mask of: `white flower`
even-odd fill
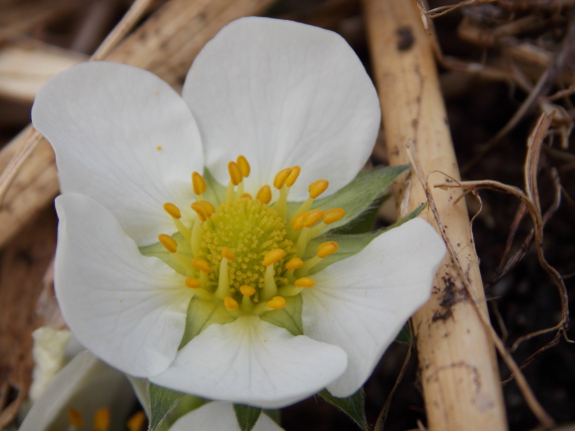
[[[210,402],[178,419],[170,428],[170,431],[186,431],[190,430],[199,431],[211,431],[215,430],[222,431],[241,431],[233,408],[233,404],[224,402]],[[282,431],[283,429],[276,424],[267,416],[262,412],[260,416],[251,431]]]
[[[374,87],[351,48],[335,33],[297,23],[263,18],[243,18],[225,27],[198,55],[188,75],[181,99],[168,85],[150,73],[126,66],[104,62],[81,64],[55,77],[38,93],[33,110],[33,123],[55,147],[63,195],[55,201],[60,219],[55,281],[58,299],[67,323],[82,343],[103,360],[132,376],[145,377],[156,384],[202,397],[269,408],[288,405],[326,388],[335,396],[346,397],[358,390],[410,315],[429,298],[433,276],[445,250],[441,240],[427,223],[416,219],[379,236],[358,253],[314,273],[310,266],[337,249],[337,244],[327,241],[322,256],[307,258],[309,239],[324,230],[329,216],[309,210],[314,197],[331,184],[327,193],[336,193],[355,177],[368,158],[378,130],[380,113]],[[167,257],[158,252],[158,240],[172,253]],[[308,199],[297,215],[295,202]]]

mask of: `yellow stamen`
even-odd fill
[[[108,408],[104,407],[97,410],[94,415],[93,431],[108,431],[110,424],[110,412]]]
[[[243,193],[240,197],[242,199],[252,199],[252,198],[251,194],[247,193]]]
[[[207,220],[208,217],[206,209],[203,205],[198,202],[195,202],[191,204],[191,208],[195,211],[199,218],[202,222]]]
[[[304,221],[307,215],[305,211],[294,216],[290,222],[290,224],[293,230],[296,231],[300,230],[304,225]]]
[[[330,241],[322,243],[319,247],[318,245],[317,253],[317,257],[324,258],[337,251],[339,246],[337,242],[331,241]]]
[[[139,411],[130,417],[126,424],[129,431],[142,431],[142,429],[145,423],[146,419],[146,415],[143,411]]]
[[[168,252],[172,253],[176,253],[177,252],[178,244],[171,236],[164,234],[159,234],[158,237],[159,242],[166,248]]]
[[[329,184],[330,183],[326,180],[317,180],[309,185],[308,189],[310,198],[314,199],[318,197],[320,195],[328,188]]]
[[[280,296],[276,296],[267,302],[267,305],[273,309],[283,309],[286,305],[286,301],[284,297]]]
[[[208,262],[205,259],[196,257],[192,259],[191,264],[196,268],[202,272],[206,274],[207,274],[211,273],[211,269]]]
[[[251,168],[246,158],[242,155],[238,156],[238,157],[236,162],[240,169],[242,176],[245,178],[249,177],[251,170]]]
[[[227,247],[223,247],[222,250],[222,256],[228,260],[229,261],[233,261],[235,256],[233,250]]]
[[[273,184],[276,189],[280,190],[283,186],[286,180],[291,173],[292,169],[290,168],[286,168],[282,170],[278,172],[278,173],[275,177]]]
[[[172,217],[175,219],[180,219],[181,217],[181,213],[180,209],[174,204],[168,202],[163,205],[164,210]]]
[[[196,202],[200,205],[205,209],[205,213],[208,218],[212,216],[214,214],[215,210],[214,206],[208,201],[204,200],[203,200]]]
[[[295,287],[308,288],[315,286],[315,282],[312,278],[308,277],[304,277],[297,279],[294,283]]]
[[[259,190],[256,196],[256,199],[267,205],[271,200],[272,196],[271,191],[271,189],[269,185],[263,185]]]
[[[279,260],[285,256],[286,252],[282,249],[274,249],[267,253],[263,260],[262,264],[267,267],[271,265]]]
[[[256,290],[254,287],[246,285],[244,285],[240,287],[240,291],[242,294],[243,295],[249,297],[255,294]]]
[[[288,187],[291,187],[296,181],[301,171],[301,169],[299,166],[295,166],[291,168],[291,172],[290,173],[286,179],[284,184]]]
[[[297,269],[303,266],[303,262],[302,259],[295,257],[291,259],[285,264],[285,268],[289,270],[292,270]]]
[[[303,226],[308,228],[313,226],[320,221],[323,217],[323,211],[318,209],[310,211],[306,215],[306,216],[303,221]]]
[[[68,419],[69,421],[72,426],[77,427],[79,428],[84,426],[84,423],[82,418],[80,414],[76,409],[71,408],[67,410]]]
[[[186,286],[193,289],[197,289],[201,287],[201,282],[195,278],[193,277],[187,277],[185,280],[185,282]]]
[[[205,181],[201,174],[197,172],[193,172],[191,177],[194,193],[198,196],[202,195],[206,190],[207,186]]]
[[[230,295],[231,291],[230,287],[228,271],[228,260],[225,256],[221,259],[219,271],[218,286],[215,293],[216,297],[221,300]],[[229,249],[228,249],[230,253],[234,253]],[[221,253],[224,254],[224,251]]]
[[[230,177],[230,179],[234,186],[237,186],[242,180],[242,173],[238,164],[232,161],[231,160],[228,164],[228,170]]]
[[[231,297],[230,296],[226,296],[224,299],[224,305],[226,309],[230,310],[234,310],[239,308],[239,305],[237,301]]]
[[[323,222],[327,225],[331,224],[338,221],[345,215],[345,211],[341,208],[333,208],[324,212]]]
[[[270,264],[266,269],[264,277],[264,286],[260,293],[260,298],[262,301],[266,301],[272,298],[277,295],[278,289],[275,281],[274,274],[274,269],[273,264]]]

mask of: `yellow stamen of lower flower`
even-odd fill
[[[233,250],[227,247],[223,247],[222,250],[222,256],[228,260],[229,261],[233,261],[235,256]]]
[[[197,172],[194,171],[191,177],[193,189],[194,192],[199,199],[206,190],[207,188],[206,183],[202,175]]]
[[[233,253],[230,248],[224,247],[224,250],[221,251],[223,256],[221,260],[220,267],[218,282],[218,286],[215,293],[216,298],[223,299],[229,296],[231,292],[229,280],[228,269],[228,264],[229,260],[226,258],[225,254],[232,253],[232,261],[233,259]]]
[[[314,286],[315,282],[312,278],[308,277],[304,277],[297,279],[293,284],[297,287],[306,288],[310,288]]]
[[[243,193],[240,197],[240,199],[252,199],[252,198],[251,194],[247,193]]]
[[[285,268],[289,270],[292,270],[297,269],[303,266],[303,260],[297,257],[295,257],[291,259],[285,264]]]
[[[239,308],[239,305],[237,301],[231,297],[230,296],[226,296],[224,299],[224,305],[227,310],[234,310]]]
[[[196,257],[192,259],[191,264],[196,268],[202,272],[206,274],[207,274],[211,273],[211,269],[209,264],[205,259]]]
[[[314,209],[316,210],[309,211],[306,215],[306,216],[303,220],[303,226],[308,228],[313,226],[320,221],[323,217],[323,211],[318,209]]]
[[[267,267],[268,267],[279,260],[284,257],[286,253],[283,249],[274,249],[267,253],[264,258],[262,264]]]
[[[238,157],[236,162],[240,169],[242,176],[245,178],[249,177],[251,170],[251,168],[246,158],[242,155],[238,156]]]
[[[277,295],[278,290],[277,285],[275,281],[274,274],[274,265],[270,264],[266,269],[264,276],[264,286],[260,293],[260,297],[262,301],[266,301]]]
[[[146,421],[146,415],[143,411],[139,411],[130,417],[126,424],[127,427],[129,431],[142,431],[143,428]]]
[[[315,199],[320,195],[328,188],[329,184],[328,180],[317,180],[309,185],[308,189],[309,197],[302,205],[298,210],[297,213],[305,212],[310,209]]]
[[[190,288],[195,289],[199,289],[201,286],[201,282],[195,278],[193,277],[187,277],[185,280],[185,285]]]
[[[303,226],[304,221],[307,215],[305,211],[294,216],[290,222],[290,224],[293,230],[296,231],[300,230]]]
[[[195,211],[199,218],[202,222],[207,220],[208,216],[207,214],[206,207],[198,202],[195,202],[191,204],[191,208]]]
[[[286,179],[284,184],[288,187],[291,187],[296,181],[301,171],[301,169],[299,166],[295,166],[291,168],[291,172],[290,173]]]
[[[202,218],[198,215],[193,225],[192,230],[190,237],[190,243],[193,255],[196,255],[200,249],[201,245],[202,237],[203,233],[202,232],[202,222],[203,224]]]
[[[325,258],[333,253],[338,250],[339,246],[337,242],[333,241],[323,242],[319,247],[318,245],[317,253],[317,257],[321,258]]]
[[[255,294],[256,290],[254,287],[246,285],[244,285],[240,287],[240,291],[242,294],[243,295],[249,297]]]
[[[172,254],[177,252],[178,244],[172,237],[166,234],[159,234],[158,237],[159,242],[165,247],[168,252],[172,253]]]
[[[340,220],[345,215],[345,211],[341,208],[334,208],[324,211],[323,220],[321,223],[313,228],[310,233],[310,236],[313,237],[317,236],[325,227]]]
[[[72,426],[80,428],[84,426],[84,423],[82,418],[78,410],[71,408],[67,411],[68,420]]]
[[[97,410],[94,415],[93,427],[93,431],[108,431],[110,426],[110,412],[108,408],[104,407]]]
[[[208,201],[204,200],[203,200],[196,202],[204,208],[207,218],[211,217],[214,214],[215,210],[214,206]]]
[[[241,306],[242,310],[249,313],[253,310],[254,304],[250,298],[251,297],[256,293],[256,289],[254,287],[246,285],[242,285],[240,288],[240,292],[243,294],[242,302]]]
[[[176,219],[180,219],[181,217],[181,212],[179,208],[174,204],[169,202],[166,202],[163,206],[164,210],[173,218]]]
[[[284,297],[280,296],[276,296],[267,302],[267,305],[273,309],[283,309],[286,305],[286,301]]]
[[[274,179],[273,185],[276,189],[281,190],[281,189],[284,185],[286,180],[291,173],[292,169],[290,168],[286,168],[284,169],[283,169],[277,173]]]
[[[234,184],[232,185],[237,186],[241,182],[243,178],[241,169],[240,168],[236,162],[230,161],[228,164],[228,170],[230,177],[230,181]]]
[[[267,205],[271,200],[272,196],[271,191],[271,189],[269,185],[263,185],[259,190],[256,196],[256,199],[263,203]]]

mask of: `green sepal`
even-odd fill
[[[409,344],[411,339],[411,335],[410,328],[408,323],[407,322],[397,336],[395,341],[399,343],[405,344]]]
[[[363,389],[360,389],[354,394],[346,398],[337,398],[330,394],[327,390],[324,390],[318,394],[322,399],[338,408],[354,421],[362,430],[367,431],[369,428],[365,412],[365,404],[364,400],[365,398]]]
[[[241,431],[251,431],[255,425],[260,416],[262,409],[245,405],[234,404],[234,409],[237,420]]]
[[[173,391],[151,383],[149,383],[148,391],[150,403],[150,416],[149,431],[156,431],[165,418],[176,406],[184,394],[179,392]]]
[[[300,294],[290,297],[286,297],[286,306],[282,309],[275,310],[264,313],[260,316],[261,319],[277,326],[284,328],[294,336],[303,335],[303,326],[301,317],[302,311],[302,299]]]
[[[212,175],[206,167],[204,170],[203,177],[206,183],[206,191],[203,195],[204,200],[211,202],[216,209],[225,201],[226,197],[226,187],[220,184]]]
[[[333,194],[324,198],[315,200],[311,209],[316,209],[327,210],[333,208],[343,208],[347,214],[340,220],[329,226],[333,229],[346,224],[353,220],[365,211],[377,197],[381,196],[399,175],[409,169],[411,165],[402,165],[400,166],[378,168],[371,170],[362,171],[347,185]],[[303,202],[288,202],[288,220],[290,220],[300,207]]]
[[[157,257],[173,269],[180,274],[186,274],[187,270],[181,266],[180,262],[176,259],[175,259],[173,254],[169,253],[161,243],[158,242],[147,246],[140,247],[139,250],[142,255],[150,257]],[[194,257],[187,242],[178,231],[171,236],[178,242],[178,252],[186,256],[191,260]]]
[[[360,234],[373,231],[377,216],[378,211],[381,206],[391,195],[389,194],[385,194],[376,198],[362,213],[346,224],[330,230],[329,233],[334,234]]]
[[[304,254],[304,260],[311,258],[316,254],[318,246],[322,243],[328,241],[334,241],[338,243],[339,247],[337,251],[325,258],[310,270],[310,275],[314,274],[334,263],[352,256],[358,253],[370,243],[374,239],[383,233],[394,228],[398,227],[408,221],[418,216],[425,207],[425,204],[422,204],[405,217],[401,219],[394,224],[386,228],[373,232],[355,235],[339,234],[333,234],[330,232],[312,239],[309,243]]]
[[[233,322],[234,318],[229,314],[221,302],[217,301],[206,301],[193,296],[188,307],[185,331],[180,345],[180,349],[209,326],[214,323],[223,325],[224,324]]]

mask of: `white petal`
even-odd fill
[[[232,403],[222,402],[210,402],[178,419],[170,428],[170,431],[187,431],[191,430],[196,431],[240,431]],[[266,415],[262,412],[252,430],[255,431],[282,431],[283,429],[276,424]]]
[[[110,407],[111,421],[111,431],[119,431],[124,429],[125,421],[133,405],[134,399],[129,382],[123,374],[101,362],[89,352],[85,351],[79,354],[53,378],[43,394],[33,406],[20,427],[18,431],[41,431],[59,429],[69,429],[70,425],[67,416],[68,409],[73,408],[79,412],[86,423],[91,423],[94,413],[102,407]]]
[[[166,369],[175,357],[184,332],[187,307],[192,294],[184,285],[184,277],[176,273],[157,258],[141,256],[134,242],[122,230],[119,224],[109,211],[92,199],[79,194],[71,193],[57,197],[56,206],[60,220],[55,268],[55,285],[58,301],[67,324],[83,345],[109,364],[129,374],[140,377],[156,374]]]
[[[380,113],[378,99],[372,83],[356,55],[343,38],[333,32],[295,22],[255,17],[238,19],[222,29],[197,56],[187,77],[183,92],[183,96],[197,120],[204,143],[206,165],[221,184],[228,184],[227,162],[242,154],[246,156],[252,167],[252,173],[247,182],[247,190],[253,193],[264,183],[271,184],[276,173],[283,168],[299,165],[302,169],[300,177],[290,193],[290,200],[303,200],[307,198],[307,186],[313,181],[324,178],[331,182],[327,195],[336,191],[352,180],[364,164],[372,150],[379,127]]]
[[[163,373],[149,379],[156,384],[210,399],[220,400],[266,408],[279,408],[303,399],[319,391],[342,374],[347,364],[345,353],[338,347],[315,341],[305,336],[294,337],[286,330],[263,321],[255,316],[245,316],[225,325],[213,324],[181,349],[173,364]]]
[[[395,338],[408,318],[429,298],[433,279],[445,252],[444,242],[428,223],[420,219],[415,219],[376,238],[358,254],[330,266],[315,275],[315,287],[302,291],[303,299],[302,320],[305,334],[314,339],[339,346],[347,352],[349,364],[345,374],[327,389],[336,397],[346,397],[358,390],[369,377],[384,351]]]
[[[164,202],[172,202],[184,209],[188,208],[192,198],[190,175],[194,170],[203,172],[203,157],[198,129],[188,107],[174,90],[153,74],[130,66],[105,62],[92,62],[75,66],[51,79],[38,93],[32,111],[32,123],[51,143],[55,149],[62,192],[78,192],[90,196],[112,211],[124,229],[140,246],[156,242],[158,233],[175,231],[172,220],[162,209]]]

